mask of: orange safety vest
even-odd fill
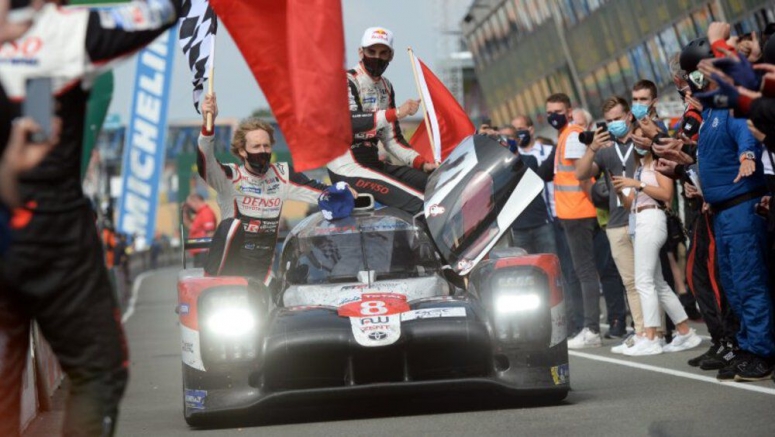
[[[569,125],[560,132],[555,160],[554,192],[557,217],[561,219],[571,219],[594,218],[597,216],[595,207],[587,195],[582,188],[580,181],[575,178],[575,167],[573,161],[565,159],[565,151],[567,139],[571,133],[580,133],[584,130],[581,126],[575,125]]]

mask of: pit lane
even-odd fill
[[[745,390],[733,383],[715,383],[714,374],[689,367],[684,362],[699,350],[633,359],[611,354],[608,347],[570,353],[572,392],[560,406],[533,406],[528,403],[500,405],[478,399],[459,399],[454,395],[432,401],[417,399],[390,399],[351,405],[299,410],[292,409],[275,412],[246,427],[205,430],[191,430],[182,417],[180,340],[175,307],[176,269],[166,269],[145,276],[138,286],[133,314],[126,323],[131,355],[130,383],[122,405],[117,436],[243,436],[248,435],[277,436],[356,436],[436,435],[440,436],[503,435],[620,435],[691,436],[724,435],[772,436],[772,413],[775,408],[775,385],[771,381],[749,384]],[[25,436],[50,435],[61,415],[54,411],[34,424]],[[614,341],[606,340],[606,346],[615,345]]]

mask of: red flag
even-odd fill
[[[268,101],[289,146],[296,170],[301,171],[321,167],[347,150],[351,146],[352,133],[347,92],[343,22],[340,0],[211,0],[212,7],[235,41]]]
[[[431,131],[436,146],[440,151],[440,160],[444,160],[464,138],[475,133],[475,127],[455,98],[444,85],[419,58],[413,57],[418,75],[419,86],[428,116]],[[415,150],[423,155],[428,162],[438,161],[439,157],[434,155],[426,125],[423,121],[412,136],[410,143]]]

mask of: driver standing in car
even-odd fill
[[[213,114],[213,121],[218,116],[217,97],[213,94],[204,96],[202,106],[203,128],[198,141],[197,170],[199,174],[217,193],[217,201],[221,211],[222,221],[216,231],[204,271],[210,275],[234,275],[255,277],[268,282],[275,251],[281,211],[286,199],[295,200],[316,204],[321,194],[329,187],[293,170],[287,163],[271,163],[272,147],[275,141],[274,130],[270,124],[257,118],[248,118],[240,123],[232,139],[230,151],[242,161],[242,165],[220,163],[216,158],[214,130],[207,131],[206,118],[208,113]],[[358,194],[350,188],[353,198]]]

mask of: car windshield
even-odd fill
[[[327,235],[315,235],[296,238],[289,242],[288,264],[286,277],[291,284],[314,284],[354,282],[358,280],[358,273],[362,271],[375,271],[377,280],[388,279],[398,279],[427,276],[436,272],[441,268],[430,241],[423,233],[416,233],[412,230],[368,231],[361,227],[352,226],[352,231]]]

